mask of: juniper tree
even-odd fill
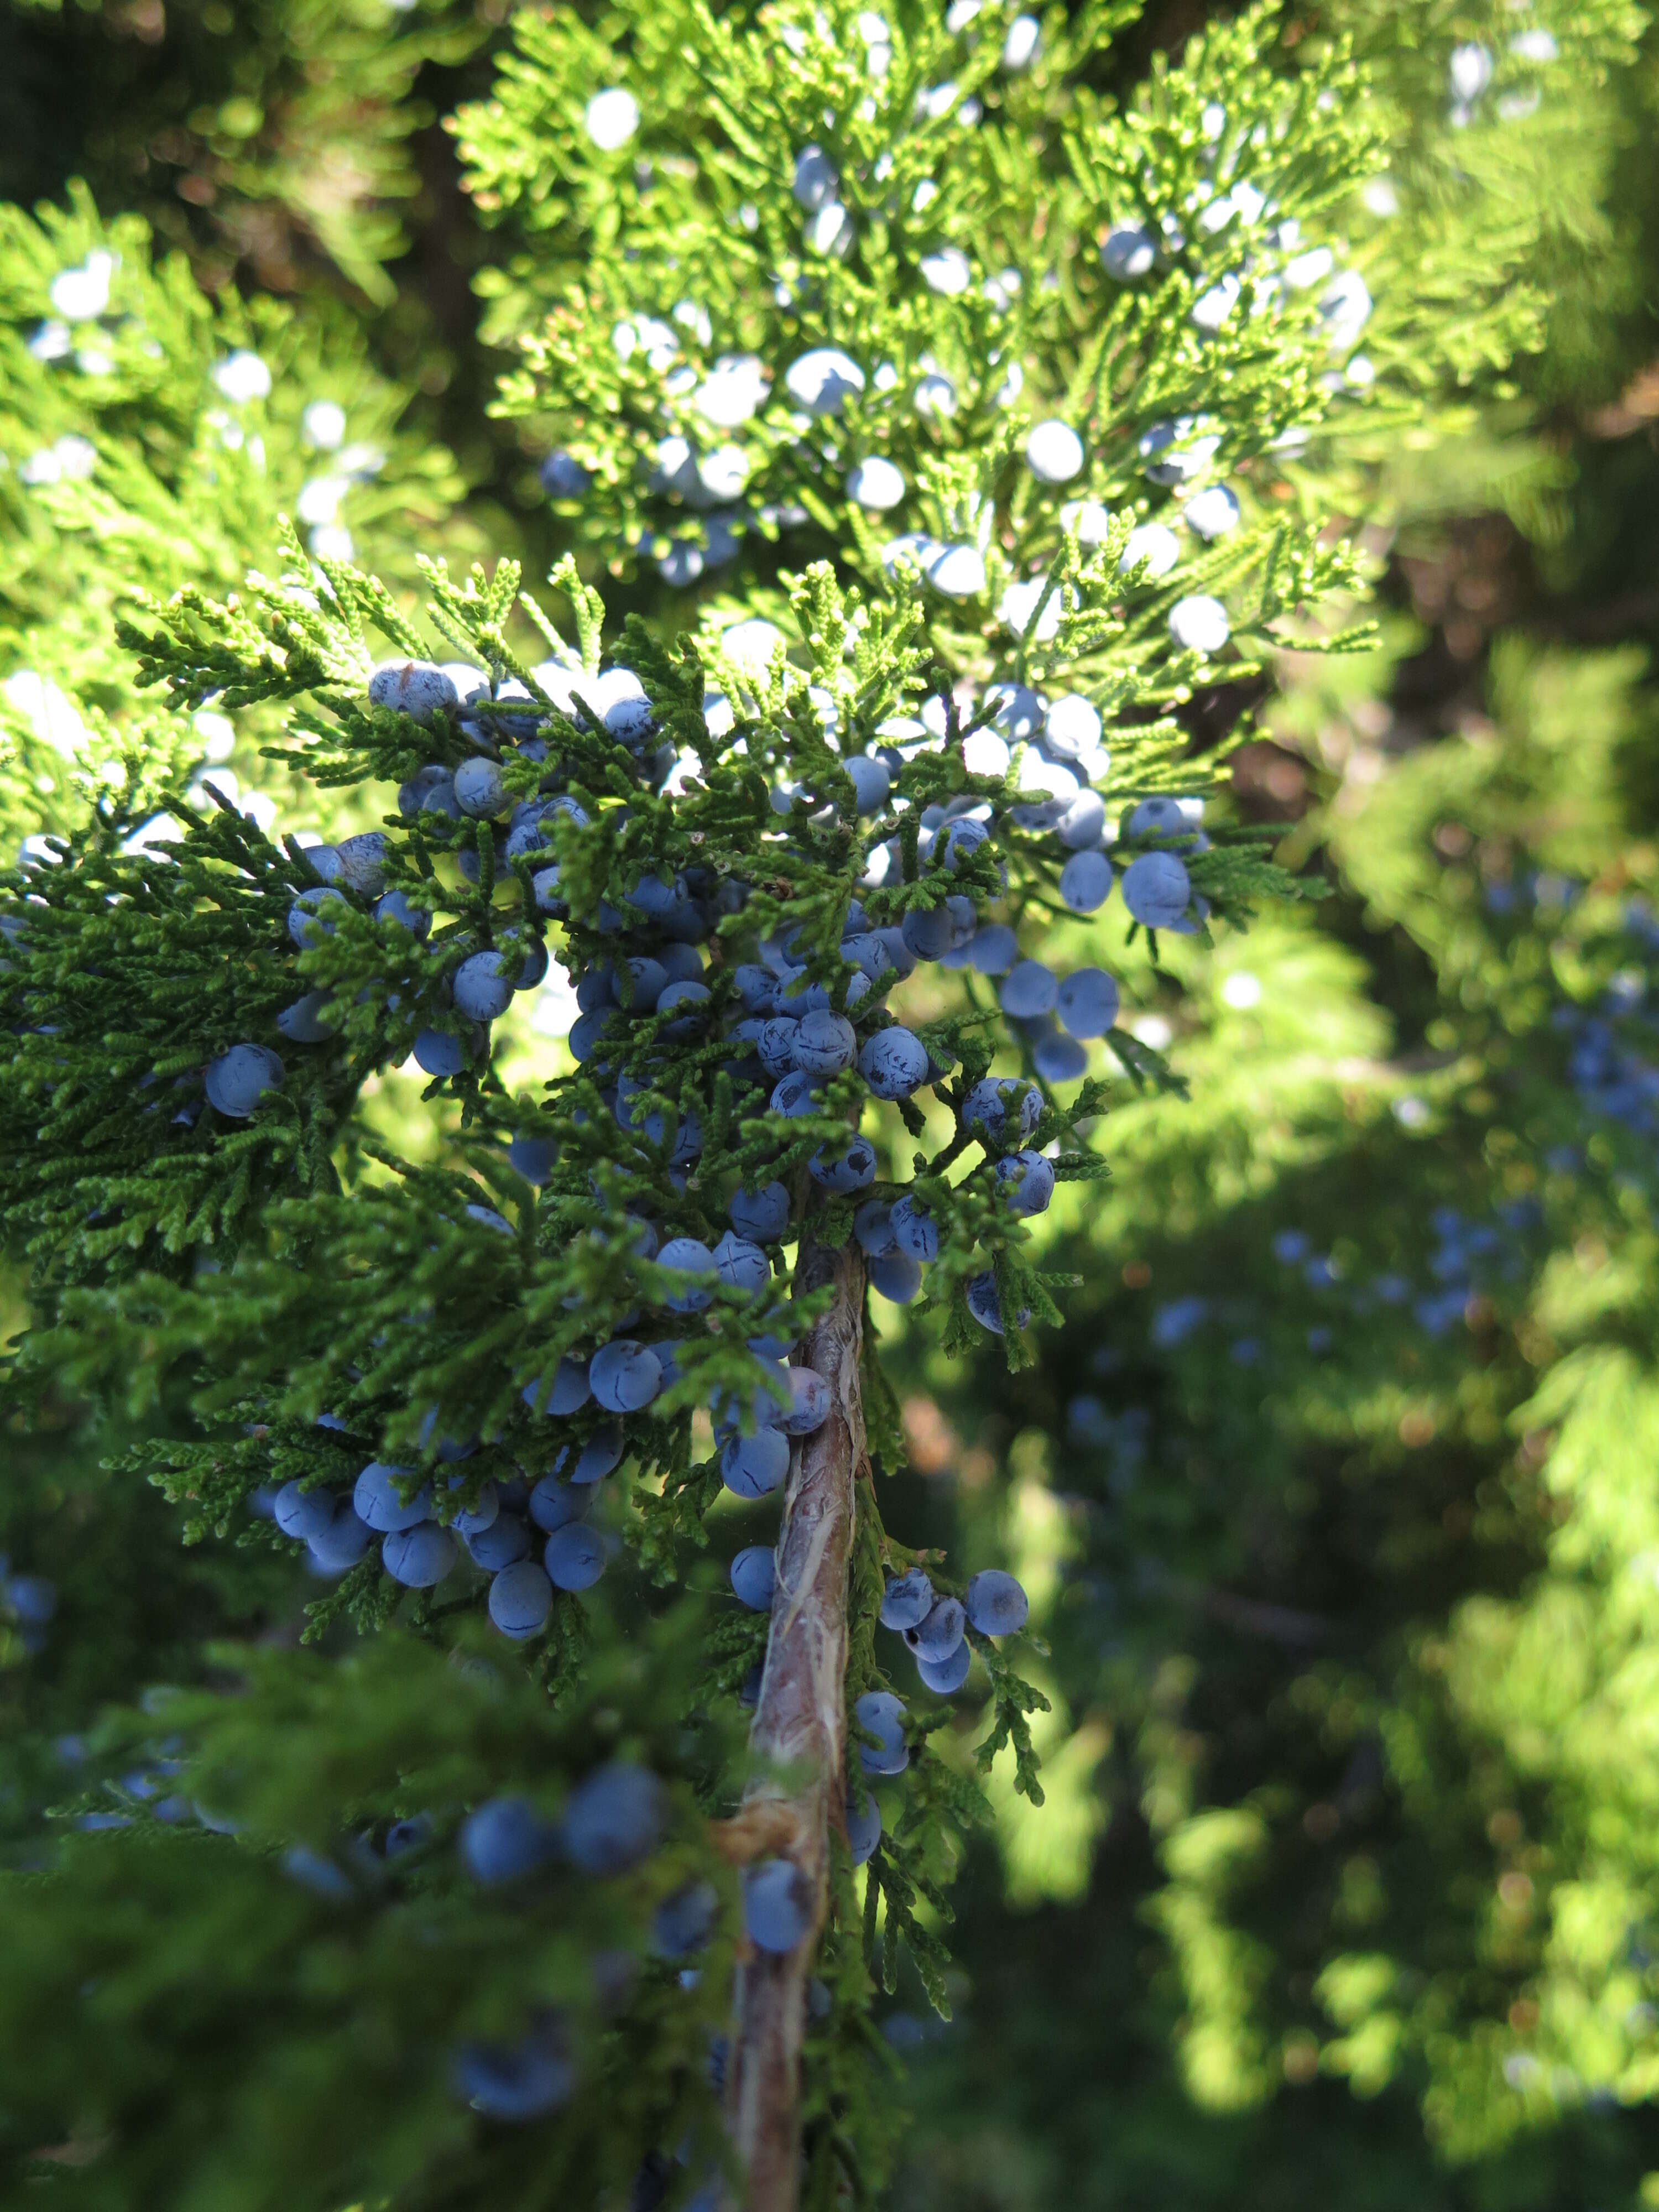
[[[279,575],[143,605],[124,637],[172,705],[280,720],[277,757],[381,824],[312,848],[179,798],[179,842],[154,853],[118,791],[15,880],[5,986],[18,1042],[6,1084],[9,1218],[33,1254],[42,1324],[21,1372],[135,1392],[186,1373],[205,1433],[139,1455],[204,1534],[258,1499],[276,1545],[340,1576],[316,1620],[468,1650],[524,1643],[532,1680],[581,1722],[530,1772],[520,1753],[446,1769],[422,1734],[350,1773],[249,1796],[310,1852],[357,1820],[432,1820],[417,1893],[345,1856],[289,1860],[288,1876],[366,1934],[346,1978],[368,2003],[396,2005],[377,1931],[477,1927],[485,1836],[575,1861],[596,1747],[622,1745],[628,1835],[649,1837],[633,1890],[551,1896],[569,1936],[511,2059],[462,2064],[462,2093],[488,2120],[577,2112],[530,2144],[434,2109],[434,2050],[463,1984],[446,1980],[361,2165],[288,2147],[283,2201],[334,2203],[347,2188],[453,2202],[459,2190],[641,2187],[700,2185],[714,2153],[697,2039],[738,1989],[725,2095],[750,2201],[793,2202],[804,2134],[813,2197],[870,2187],[883,2150],[863,2021],[903,1946],[939,1996],[940,1887],[977,1790],[933,1745],[965,1683],[1031,1796],[1030,1690],[997,1639],[1022,1626],[1024,1599],[994,1569],[969,1580],[884,1528],[877,1484],[902,1453],[865,1292],[909,1303],[946,1347],[1027,1354],[1022,1331],[1059,1313],[1024,1225],[1060,1180],[1097,1172],[1081,1132],[1106,1102],[1087,1050],[1100,1036],[1129,1081],[1163,1081],[1157,1054],[1119,1030],[1111,971],[1042,962],[1061,917],[1123,913],[1130,936],[1201,935],[1287,885],[1248,831],[1201,812],[1212,776],[1183,718],[1198,685],[1249,678],[1277,640],[1316,645],[1358,570],[1323,532],[1297,450],[1370,386],[1351,368],[1370,291],[1321,253],[1376,151],[1350,64],[1264,59],[1260,19],[1199,44],[1120,114],[1087,88],[1110,10],[1037,27],[832,12],[716,20],[692,9],[633,23],[640,50],[596,76],[590,33],[562,17],[550,30],[557,143],[583,193],[616,210],[510,401],[547,409],[579,543],[679,582],[722,577],[678,629],[615,621],[574,561],[538,601],[509,563],[459,581],[434,565],[418,612],[348,563],[291,540]],[[643,1768],[676,1766],[591,1589],[618,1537],[643,1680],[675,1677],[694,1712],[747,1689],[755,1708],[744,1808],[718,1834],[744,1869],[740,1919],[717,1893],[702,1979],[647,1973],[620,2045],[591,2026],[597,1932],[620,1897],[635,1955],[657,1900],[659,1803]],[[734,1560],[735,1614],[690,1647],[657,1599],[726,1522],[726,1497],[781,1496],[781,1537]],[[514,1079],[509,1009],[555,956],[582,1006],[566,1073]],[[218,1853],[230,1915],[258,1910],[245,1853],[143,1822],[147,1779],[107,1848]],[[614,2125],[595,2103],[618,2049],[654,2052]],[[431,1082],[391,1142],[377,1103],[410,1060]],[[908,1638],[927,1699],[894,1692],[882,1620]],[[698,1771],[706,1810],[729,1810],[740,1777],[710,1755]],[[134,2186],[132,2104],[109,2098],[121,2179]],[[686,127],[674,67],[689,48],[703,128]],[[688,1824],[678,1880],[707,1879],[710,1849]],[[529,1979],[478,1999],[499,2035]],[[453,1673],[407,1661],[435,1703]],[[146,1759],[189,1756],[195,1719]],[[59,2084],[28,2116],[74,2116]],[[675,198],[641,189],[649,154]],[[250,2203],[276,2175],[237,2172]]]
[[[931,1382],[965,1441],[1048,1473],[1053,1674],[1044,1680],[1110,1746],[1065,1812],[1084,1829],[1077,1891],[1102,1832],[1090,1903],[1014,1945],[981,1900],[971,1952],[988,2035],[933,2062],[952,2103],[918,2139],[907,2187],[953,2203],[996,2160],[987,2201],[1044,2203],[1072,2185],[1109,2201],[1179,2179],[1194,2202],[1275,2203],[1317,2172],[1346,2200],[1540,2205],[1634,2198],[1653,2162],[1647,2092],[1651,1893],[1643,1838],[1647,1700],[1649,1154],[1648,708],[1628,658],[1498,641],[1489,667],[1469,644],[1519,592],[1472,527],[1439,534],[1449,489],[1401,466],[1418,628],[1402,619],[1384,662],[1304,672],[1272,726],[1316,802],[1293,846],[1327,842],[1340,896],[1318,910],[1349,954],[1261,930],[1207,979],[1175,958],[1188,997],[1124,992],[1169,1030],[1192,1103],[1113,1115],[1108,1201],[1053,1253],[1091,1284],[1006,1408],[932,1365]],[[1577,587],[1541,612],[1548,629],[1647,623],[1622,595],[1646,462],[1609,402],[1651,339],[1640,318],[1613,337],[1565,287],[1553,310],[1569,339],[1516,380],[1572,398],[1582,535],[1561,541],[1562,510],[1516,498],[1516,395],[1487,422],[1477,498],[1526,521],[1543,576]],[[1139,1950],[1151,1919],[1172,1971],[1107,2060],[1080,2065],[1051,2024]],[[1486,103],[1485,122],[1517,172],[1534,149]],[[1008,1858],[1028,1897],[1048,1871],[1015,1832]],[[1617,137],[1606,103],[1578,133],[1593,150]],[[1643,283],[1628,267],[1588,279],[1613,299]]]
[[[146,227],[131,216],[105,223],[79,189],[64,209],[0,216],[0,496],[9,555],[0,602],[0,805],[8,840],[70,824],[86,792],[132,777],[155,805],[170,783],[205,770],[230,794],[271,781],[257,748],[210,708],[197,722],[149,713],[110,643],[115,609],[137,584],[164,596],[188,581],[228,590],[251,565],[276,559],[278,517],[295,517],[313,549],[373,557],[395,579],[413,577],[410,544],[449,514],[459,489],[450,459],[401,425],[408,398],[373,369],[347,316],[318,308],[303,319],[269,299],[209,301],[179,255],[157,259]]]

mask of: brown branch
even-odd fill
[[[830,1385],[833,1407],[825,1424],[795,1449],[786,1492],[766,1660],[750,1741],[759,1769],[732,1828],[734,1840],[781,1850],[805,1876],[811,1900],[810,1932],[787,1955],[755,1952],[738,1966],[735,2028],[727,2079],[727,2118],[746,2183],[746,2212],[796,2212],[801,2153],[800,2069],[809,1975],[828,1910],[830,1826],[843,1818],[848,1586],[856,1480],[866,1455],[859,1380],[864,1282],[861,1255],[855,1243],[833,1251],[804,1241],[795,1281],[798,1297],[832,1285],[834,1301],[802,1343],[799,1361],[817,1370]]]

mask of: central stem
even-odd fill
[[[729,2122],[747,2183],[746,2212],[795,2212],[801,2152],[800,2070],[810,1972],[828,1911],[830,1827],[843,1818],[848,1588],[857,1478],[866,1457],[860,1384],[864,1280],[861,1252],[853,1241],[837,1250],[804,1242],[796,1276],[798,1295],[832,1286],[834,1300],[801,1345],[797,1362],[817,1370],[831,1387],[829,1419],[794,1450],[786,1492],[767,1651],[750,1743],[763,1770],[749,1785],[744,1803],[767,1802],[792,1816],[789,1855],[805,1878],[811,1896],[811,1929],[787,1954],[757,1951],[739,1966],[727,2096]]]

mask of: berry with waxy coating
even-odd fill
[[[374,1534],[351,1507],[343,1505],[336,1511],[327,1526],[309,1539],[307,1547],[312,1559],[319,1570],[328,1574],[342,1574],[359,1563],[373,1541]]]
[[[769,1494],[781,1484],[787,1474],[790,1456],[787,1437],[781,1427],[763,1428],[752,1436],[731,1438],[722,1448],[720,1462],[720,1477],[726,1487],[739,1497],[753,1499]]]
[[[938,1224],[911,1192],[906,1191],[893,1203],[889,1218],[894,1244],[899,1254],[919,1264],[929,1264],[938,1258],[941,1240]]]
[[[1062,870],[1058,882],[1061,900],[1073,913],[1090,914],[1097,910],[1105,902],[1113,886],[1114,872],[1111,864],[1102,854],[1092,851],[1077,852]]]
[[[303,1489],[297,1479],[283,1485],[273,1501],[271,1517],[284,1534],[299,1540],[308,1540],[323,1534],[335,1517],[337,1502],[331,1492],[321,1488]]]
[[[592,1587],[603,1575],[605,1554],[603,1541],[594,1531],[574,1521],[562,1527],[550,1535],[544,1550],[544,1562],[549,1579],[560,1589],[574,1592]]]
[[[753,1295],[765,1289],[770,1279],[770,1265],[763,1249],[729,1231],[720,1237],[712,1253],[720,1279],[730,1287]]]
[[[495,1574],[489,1589],[489,1612],[492,1624],[502,1633],[515,1640],[525,1640],[538,1632],[545,1624],[552,1606],[552,1586],[544,1569],[526,1558],[508,1565]]]
[[[804,1874],[788,1859],[772,1857],[750,1867],[744,1872],[743,1895],[745,1932],[757,1948],[774,1954],[786,1954],[805,1938],[811,1924],[811,1892]]]
[[[459,1831],[459,1847],[463,1864],[473,1879],[486,1885],[515,1880],[546,1863],[558,1850],[558,1831],[521,1796],[502,1796],[488,1801],[468,1815]]]
[[[1072,1038],[1088,1039],[1103,1036],[1115,1024],[1120,1007],[1120,994],[1115,980],[1100,969],[1083,969],[1062,980],[1057,995],[1055,1011],[1061,1027]]]
[[[1055,1182],[1053,1164],[1040,1153],[1024,1151],[1003,1156],[994,1164],[994,1176],[1010,1212],[1019,1217],[1030,1217],[1044,1212],[1051,1200]]]
[[[831,1388],[823,1376],[809,1366],[798,1366],[787,1370],[790,1400],[784,1411],[779,1425],[787,1435],[799,1437],[815,1432],[829,1417],[832,1403]]]
[[[853,1865],[864,1865],[872,1855],[883,1832],[882,1814],[872,1792],[865,1791],[861,1798],[855,1781],[849,1789],[846,1808],[847,1835]]]
[[[935,1694],[950,1695],[963,1686],[970,1669],[971,1652],[965,1641],[958,1644],[944,1660],[933,1662],[917,1655],[917,1671],[925,1686]]]
[[[908,1255],[893,1250],[871,1261],[867,1275],[871,1287],[879,1295],[893,1304],[908,1304],[914,1301],[921,1291],[922,1282],[921,1265]]]
[[[579,1871],[599,1877],[625,1873],[648,1856],[661,1838],[665,1809],[662,1786],[655,1775],[637,1765],[621,1760],[608,1762],[586,1777],[571,1795],[561,1826],[566,1855]]]
[[[405,1503],[400,1486],[414,1471],[388,1463],[371,1462],[362,1469],[354,1486],[353,1504],[356,1511],[369,1528],[382,1534],[411,1528],[432,1518],[434,1509],[431,1485],[423,1483]]]
[[[209,1103],[225,1118],[243,1119],[251,1116],[263,1096],[283,1084],[284,1070],[281,1060],[270,1049],[254,1043],[237,1044],[208,1065],[204,1075],[204,1087]]]
[[[1141,854],[1124,871],[1121,890],[1124,903],[1133,920],[1150,929],[1175,927],[1184,919],[1190,899],[1190,882],[1185,865],[1172,853],[1159,851]]]
[[[550,1388],[538,1381],[526,1385],[521,1393],[522,1401],[534,1412],[562,1417],[579,1410],[591,1395],[586,1364],[567,1356],[560,1359]]]
[[[720,1899],[713,1884],[700,1879],[683,1886],[659,1906],[653,1920],[653,1947],[665,1959],[688,1958],[707,1945],[717,1923]]]
[[[733,1592],[744,1607],[754,1612],[765,1612],[770,1609],[775,1581],[775,1553],[771,1546],[757,1545],[745,1547],[733,1558],[729,1569],[729,1581]]]
[[[445,1578],[456,1564],[457,1542],[449,1530],[428,1522],[391,1532],[384,1537],[381,1547],[382,1562],[392,1578],[410,1588],[427,1589]]]
[[[664,1301],[672,1311],[684,1314],[700,1311],[711,1304],[717,1272],[714,1255],[707,1245],[692,1237],[676,1237],[665,1243],[657,1255],[657,1265],[687,1278],[684,1286],[668,1292]]]
[[[514,2045],[468,2041],[458,2048],[452,2064],[451,2077],[456,2094],[483,2116],[506,2124],[526,2124],[546,2117],[566,2105],[575,2086],[575,2070],[565,2050],[562,2037],[554,2029],[544,2027]]]
[[[851,1066],[858,1054],[858,1042],[853,1025],[844,1016],[828,1010],[810,1012],[799,1021],[793,1043],[796,1066],[807,1074],[825,1077],[835,1075]]]
[[[737,1235],[762,1245],[780,1241],[788,1228],[790,1206],[788,1192],[781,1182],[770,1182],[750,1192],[740,1188],[733,1194],[727,1210]]]
[[[370,703],[404,714],[428,727],[442,714],[458,708],[460,701],[454,684],[445,672],[433,664],[419,660],[385,663],[373,672],[368,687]]]
[[[895,1101],[909,1097],[929,1078],[930,1066],[926,1048],[912,1031],[897,1025],[880,1030],[867,1039],[859,1056],[859,1067],[874,1096],[881,1099]]]
[[[471,955],[459,964],[452,979],[452,993],[456,1010],[471,1020],[487,1022],[497,1018],[511,1003],[514,988],[507,961],[499,951],[487,950]]]
[[[868,1692],[858,1698],[853,1713],[858,1726],[876,1739],[873,1744],[859,1741],[856,1751],[864,1773],[890,1777],[904,1771],[910,1757],[904,1736],[905,1706],[901,1699],[889,1692]]]
[[[534,1486],[526,1502],[530,1517],[538,1528],[550,1534],[584,1516],[591,1502],[590,1495],[550,1473]]]
[[[976,1574],[969,1580],[963,1601],[968,1622],[980,1634],[994,1637],[1014,1633],[1024,1626],[1030,1609],[1026,1594],[1016,1577],[1000,1569],[988,1569]]]
[[[651,1348],[633,1339],[618,1339],[596,1351],[588,1368],[589,1386],[597,1402],[611,1412],[626,1413],[641,1411],[658,1394],[663,1384],[661,1363]]]
[[[962,1601],[949,1596],[938,1598],[921,1623],[903,1632],[906,1644],[915,1655],[936,1665],[950,1656],[963,1639],[967,1617]]]
[[[516,1514],[500,1512],[488,1528],[463,1539],[468,1553],[474,1565],[495,1574],[528,1557],[531,1541],[528,1530]]]
[[[878,1164],[874,1147],[868,1138],[859,1136],[842,1151],[820,1149],[812,1155],[808,1164],[810,1176],[823,1188],[838,1195],[848,1195],[868,1187],[875,1179]]]
[[[918,1627],[932,1609],[936,1599],[931,1582],[922,1567],[912,1566],[901,1576],[886,1579],[879,1617],[883,1626],[897,1632]]]

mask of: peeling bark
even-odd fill
[[[828,1908],[830,1828],[843,1819],[848,1589],[857,1477],[867,1464],[860,1385],[864,1281],[862,1255],[852,1241],[839,1251],[811,1244],[801,1255],[796,1281],[802,1293],[834,1285],[835,1301],[800,1346],[798,1363],[816,1368],[832,1388],[832,1410],[825,1425],[795,1447],[787,1487],[766,1658],[750,1743],[760,1759],[800,1777],[791,1787],[763,1773],[750,1784],[745,1806],[773,1805],[793,1823],[797,1841],[787,1853],[805,1879],[811,1896],[811,1931],[786,1956],[755,1952],[738,1968],[735,2028],[728,2070],[726,2114],[746,2182],[746,2212],[793,2212],[799,2197],[801,2145],[799,2075],[809,1978]]]

